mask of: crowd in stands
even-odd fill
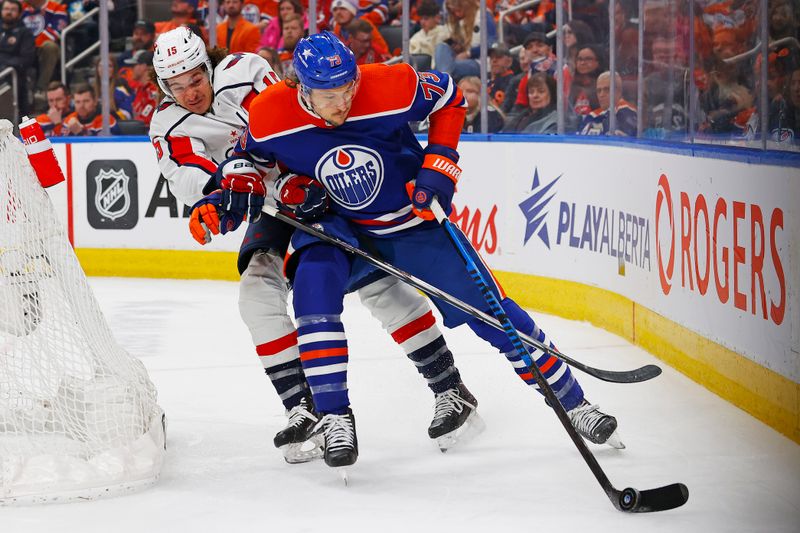
[[[481,132],[481,95],[486,90],[488,133],[612,135],[679,139],[693,138],[760,140],[763,114],[767,117],[769,141],[800,146],[800,0],[644,0],[641,14],[638,0],[616,0],[610,29],[607,0],[564,0],[563,61],[556,56],[556,0],[543,0],[527,8],[504,13],[524,0],[488,0],[482,12],[479,0],[411,0],[409,49],[414,67],[449,72],[463,92],[469,105],[464,132]],[[76,43],[61,43],[61,30],[98,4],[90,0],[2,0],[2,29],[0,33],[0,70],[11,66],[18,72],[20,113],[34,113],[52,135],[93,135],[99,114],[100,68],[84,79],[56,80],[61,47],[96,41],[96,24],[75,33]],[[215,25],[216,45],[232,52],[255,52],[268,59],[280,76],[292,76],[292,51],[300,38],[308,34],[311,15],[317,28],[333,30],[353,51],[359,64],[398,61],[402,4],[396,0],[318,0],[316,14],[308,14],[308,0],[220,0]],[[120,43],[109,66],[113,131],[133,120],[147,126],[158,101],[158,90],[148,78],[154,39],[160,33],[185,24],[209,42],[208,6],[205,0],[171,0],[169,20],[133,20],[135,0],[113,0],[111,37]],[[761,109],[761,57],[759,21],[763,9],[767,11],[769,48],[767,71],[768,109]],[[488,44],[487,86],[481,87],[480,44],[483,30]],[[689,58],[692,39],[696,55]],[[691,99],[691,86],[696,87],[696,98]],[[643,61],[640,66],[640,29]],[[563,116],[557,115],[560,98]]]

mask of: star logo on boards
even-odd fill
[[[544,221],[548,213],[546,209],[549,202],[555,196],[555,192],[549,194],[551,189],[560,178],[561,174],[551,182],[544,186],[541,186],[538,174],[538,168],[535,168],[531,191],[533,194],[518,205],[526,219],[526,224],[524,242],[525,245],[531,237],[536,233],[549,250],[550,246],[547,225]]]

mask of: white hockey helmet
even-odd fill
[[[173,96],[165,80],[189,71],[201,65],[205,65],[211,78],[213,71],[211,63],[208,55],[204,41],[187,27],[178,27],[160,35],[155,43],[153,63],[159,86],[165,94]]]

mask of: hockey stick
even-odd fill
[[[575,430],[564,408],[523,344],[519,334],[506,314],[483,275],[457,235],[454,225],[447,217],[435,197],[430,207],[436,218],[447,233],[450,240],[465,263],[467,271],[491,308],[493,314],[500,323],[515,349],[532,372],[537,383],[580,453],[612,503],[619,510],[625,512],[651,512],[667,510],[681,506],[688,500],[688,489],[682,482],[643,491],[627,487],[621,491],[614,487],[580,435]]]
[[[500,330],[504,329],[500,322],[495,318],[456,298],[396,267],[369,254],[361,249],[328,234],[322,231],[321,227],[299,221],[280,212],[273,206],[265,205],[262,210],[266,213],[300,230],[310,234],[324,241],[335,245],[352,254],[357,256],[387,273],[394,276],[428,295],[444,301],[479,320]],[[578,361],[556,350],[525,334],[519,334],[525,343],[560,359],[573,367],[601,380],[616,383],[636,383],[646,381],[654,378],[661,374],[661,368],[652,364],[627,371],[614,371],[595,368]]]

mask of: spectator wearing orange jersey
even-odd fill
[[[172,18],[170,20],[157,22],[155,23],[156,37],[161,34],[181,26],[189,26],[198,24],[197,15],[198,0],[172,0],[171,9]],[[208,39],[203,31],[204,40]]]
[[[103,121],[102,116],[98,107],[98,100],[94,90],[89,84],[81,84],[74,89],[73,99],[75,111],[65,118],[62,128],[62,134],[68,136],[96,136],[102,132],[102,125]],[[112,134],[119,134],[119,128],[113,115],[109,115],[109,120],[110,130]]]
[[[36,120],[41,126],[44,132],[47,137],[62,135],[63,121],[73,110],[70,91],[68,87],[59,81],[53,81],[47,86],[46,95],[49,108],[47,112],[36,116]]]
[[[382,53],[373,46],[372,25],[367,21],[363,19],[354,19],[347,27],[347,33],[350,35],[346,42],[348,46],[353,52],[356,59],[356,64],[360,65],[384,62],[390,57],[388,54]]]
[[[346,28],[356,17],[358,9],[353,0],[333,0],[331,7],[332,11],[333,23],[331,31],[345,43],[350,37]],[[386,41],[377,29],[376,24],[367,18],[361,18],[372,26],[372,45],[376,52],[382,55],[386,55],[390,54]]]
[[[225,0],[222,4],[226,17],[225,21],[217,25],[217,46],[223,48],[227,48],[230,53],[246,52],[255,53],[259,46],[260,32],[257,26],[249,22],[242,17],[243,0]]]
[[[52,78],[60,57],[60,41],[61,31],[68,25],[68,18],[65,6],[57,2],[49,0],[28,0],[23,6],[23,21],[35,38],[38,66],[38,74],[35,86],[36,92],[43,94]]]

